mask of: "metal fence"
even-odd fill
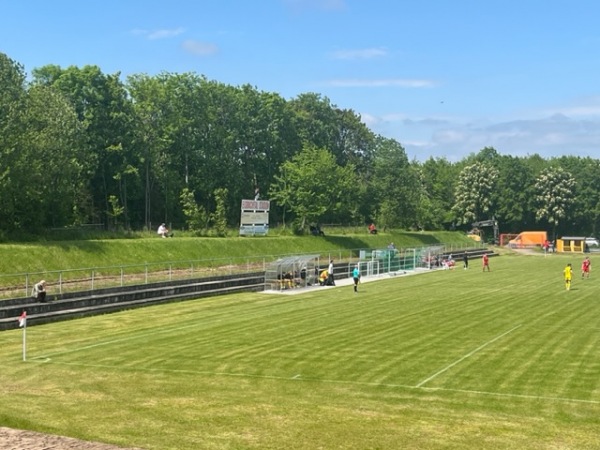
[[[158,282],[203,278],[220,275],[229,275],[267,270],[268,266],[279,258],[293,256],[289,255],[270,255],[250,257],[235,257],[147,263],[101,267],[82,268],[11,274],[0,274],[0,299],[29,297],[34,284],[45,279],[47,292],[50,297],[70,292],[89,291],[106,288],[139,285]],[[429,249],[436,247],[435,251],[456,252],[477,246],[472,244],[459,246],[439,245],[426,247],[395,250],[397,255],[402,255],[401,266],[397,266],[398,258],[391,259],[390,253],[385,253],[386,249],[346,249],[320,253],[316,258],[316,266],[326,268],[330,260],[334,259],[337,263],[355,264],[362,259],[372,259],[374,255],[383,255],[389,259],[380,263],[381,270],[390,271],[423,266],[421,255]],[[316,252],[309,253],[314,256]]]

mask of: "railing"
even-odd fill
[[[50,297],[72,292],[137,285],[158,282],[202,278],[218,275],[228,275],[266,270],[269,264],[279,259],[291,255],[271,255],[251,257],[236,257],[148,263],[129,265],[83,268],[11,274],[0,274],[0,299],[29,297],[34,284],[43,279],[46,283],[47,292]],[[328,252],[321,252],[317,259],[317,267],[326,268],[331,258],[338,263],[355,263],[360,260],[362,249],[344,249]],[[442,246],[444,250],[458,252],[462,249],[475,247],[471,244],[459,246]],[[414,248],[396,250],[402,254],[415,251]],[[315,256],[316,252],[305,253]],[[393,263],[388,269],[393,270]]]

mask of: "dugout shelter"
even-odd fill
[[[295,288],[301,288],[318,284],[319,255],[299,255],[281,258],[275,261],[268,266],[265,273],[265,290],[274,290],[278,291]]]

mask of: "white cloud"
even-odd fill
[[[148,35],[148,39],[152,40],[168,38],[177,36],[185,32],[184,28],[179,27],[181,28],[171,29],[164,29],[156,30],[152,32]]]
[[[548,115],[562,115],[570,117],[594,117],[592,116],[600,117],[600,97],[594,96],[583,99],[580,99],[572,104],[564,106],[549,108],[543,111],[543,114]]]
[[[436,83],[430,80],[408,79],[335,79],[324,82],[325,85],[335,87],[391,87],[414,88],[428,88],[436,86]]]
[[[183,34],[185,31],[185,29],[181,27],[174,29],[161,29],[155,30],[135,29],[131,31],[132,34],[138,36],[142,36],[149,40],[153,40],[169,38],[177,36]]]
[[[441,126],[449,124],[448,120],[439,118],[424,118],[414,119],[406,118],[402,120],[404,125],[411,126]],[[393,118],[393,115],[388,117]]]
[[[327,10],[341,10],[345,9],[346,5],[345,0],[284,0],[284,3],[292,9],[297,12],[304,10],[312,9]]]
[[[385,49],[379,48],[368,48],[366,49],[344,50],[339,50],[332,53],[333,58],[338,59],[352,60],[361,59],[369,59],[386,56],[388,53]]]
[[[182,43],[182,48],[189,53],[199,56],[205,56],[212,55],[218,52],[218,48],[215,44],[197,41],[195,40],[187,40]]]
[[[439,118],[435,117],[410,119],[407,114],[389,114],[385,116],[370,116],[371,129],[376,133],[396,139],[403,145],[409,156],[422,160],[432,157],[445,157],[451,161],[458,161],[472,153],[476,153],[485,147],[494,147],[499,153],[516,156],[539,154],[545,158],[567,155],[572,155],[596,157],[600,152],[600,116],[593,119],[582,119],[578,117],[570,117],[563,114],[556,114],[537,119],[489,122],[481,120],[475,121],[463,118]]]

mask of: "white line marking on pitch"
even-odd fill
[[[431,392],[457,392],[472,395],[478,395],[491,396],[505,398],[515,398],[576,403],[600,405],[600,401],[593,400],[523,394],[494,392],[463,389],[458,389],[435,387],[417,387],[413,385],[408,385],[389,383],[368,382],[341,380],[313,378],[297,378],[303,382],[323,383],[358,386],[382,387],[403,389],[410,390],[421,390]],[[217,372],[213,371],[183,370],[156,369],[148,368],[132,367],[125,370],[136,372],[140,372],[151,373],[156,372],[171,373],[192,374],[210,376],[237,377],[245,378],[278,380],[283,381],[290,381],[289,377],[250,374],[246,373]],[[52,361],[51,364],[81,367],[88,367],[106,369],[116,371],[122,371],[123,367],[99,364],[71,363]]]
[[[291,378],[293,379],[299,379],[301,376],[301,374],[297,374],[293,377]]]
[[[419,388],[439,375],[443,373],[471,356],[484,348],[512,332],[523,325],[519,325],[515,327],[496,337],[478,347],[469,353],[460,358],[424,380],[417,384],[415,387]]]

